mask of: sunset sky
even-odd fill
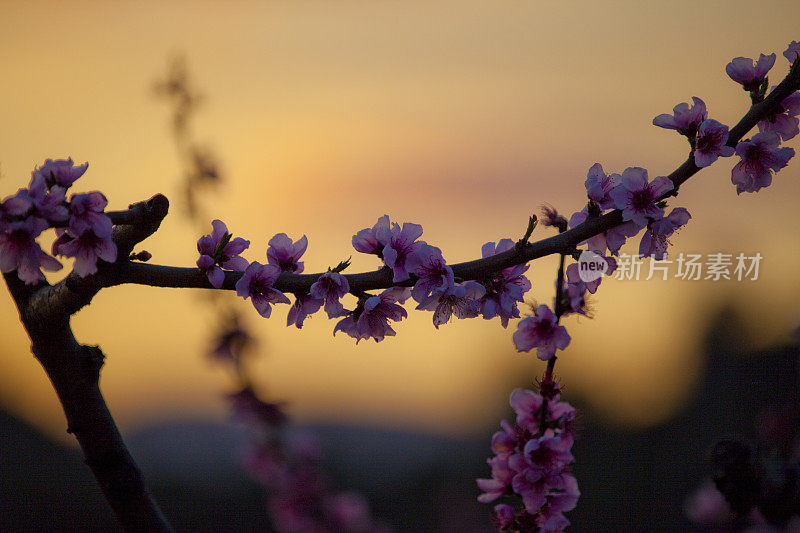
[[[305,271],[320,272],[353,254],[351,236],[383,215],[423,225],[423,239],[441,248],[450,263],[478,258],[483,242],[522,236],[528,216],[546,202],[568,215],[584,206],[586,171],[597,161],[610,173],[641,165],[654,177],[668,174],[685,159],[688,148],[679,134],[652,126],[652,118],[697,95],[707,103],[710,117],[732,126],[746,112],[750,99],[724,72],[732,57],[778,52],[771,79],[782,79],[789,65],[781,54],[791,40],[800,40],[800,4],[796,1],[610,1],[598,2],[1,2],[0,12],[0,198],[26,186],[32,169],[48,158],[71,157],[90,166],[74,191],[102,190],[115,210],[162,191],[174,204],[160,231],[143,245],[158,264],[195,266],[198,229],[182,214],[179,202],[181,164],[171,135],[168,105],[154,97],[153,87],[177,53],[185,55],[192,81],[205,98],[191,126],[193,135],[218,156],[227,184],[204,200],[209,212],[252,243],[246,258],[266,263],[266,241],[277,232],[309,239]],[[800,160],[778,173],[771,188],[738,197],[730,181],[731,157],[696,175],[670,204],[687,208],[694,218],[674,239],[671,253],[763,255],[759,281],[605,281],[592,302],[595,318],[565,318],[573,342],[557,363],[557,373],[570,393],[619,423],[653,423],[679,406],[694,383],[705,322],[724,303],[742,312],[750,349],[787,341],[800,320],[799,243]],[[275,308],[269,321],[257,316],[250,303],[227,294],[245,312],[261,349],[253,370],[264,390],[285,401],[300,420],[333,419],[459,434],[478,431],[506,411],[509,390],[541,374],[545,365],[532,354],[517,354],[510,339],[514,328],[478,318],[433,328],[430,313],[409,311],[396,336],[378,344],[331,336],[334,323],[318,313],[300,331],[284,326],[287,306]],[[126,286],[105,290],[72,321],[79,342],[100,345],[108,357],[100,385],[123,431],[182,416],[227,416],[222,395],[232,388],[229,376],[205,357],[215,314],[204,308],[198,291]],[[0,403],[53,434],[62,434],[66,423],[48,380],[34,358],[10,297],[0,297]],[[551,257],[532,264],[530,301],[551,302],[556,261]],[[375,257],[354,257],[349,273],[377,268]],[[546,228],[537,228],[534,239],[552,235]],[[625,249],[635,254],[639,239]]]

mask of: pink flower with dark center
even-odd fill
[[[562,471],[566,465],[574,461],[574,457],[569,450],[572,442],[563,442],[560,436],[542,436],[542,437],[530,439],[525,445],[523,449],[524,456],[529,468],[541,473],[541,478]]]
[[[531,289],[531,283],[527,277],[523,275],[529,267],[526,263],[510,267],[494,273],[487,279],[483,280],[486,292],[481,301],[480,311],[484,319],[490,319],[499,316],[503,327],[507,327],[510,318],[519,318],[518,302],[523,302],[525,293]],[[483,259],[512,249],[515,244],[511,239],[502,239],[497,242],[488,242],[483,245],[481,251]]]
[[[580,495],[576,478],[571,474],[565,473],[560,476],[561,486],[558,492],[552,493],[548,496],[548,503],[539,510],[540,533],[559,532],[563,531],[571,523],[561,514],[575,508]]]
[[[388,215],[383,215],[372,228],[367,228],[360,231],[352,237],[352,243],[354,248],[361,253],[374,254],[382,258],[383,248],[386,246],[387,242],[380,240],[378,235],[388,231],[390,227],[390,220]]]
[[[782,53],[790,63],[794,63],[800,56],[800,42],[796,41],[792,41],[789,45],[787,49]]]
[[[473,281],[466,282],[435,291],[418,305],[417,309],[433,311],[433,323],[437,329],[441,325],[447,323],[453,314],[460,319],[477,317],[480,312],[480,299],[486,292],[484,287],[480,283]]]
[[[513,453],[517,445],[517,441],[515,437],[504,430],[495,433],[492,438],[491,444],[491,448],[494,453],[500,456],[504,456],[506,457]]]
[[[336,272],[328,271],[320,276],[310,289],[310,295],[319,300],[325,302],[325,310],[329,318],[333,318],[343,316],[345,312],[343,306],[340,302],[340,298],[350,291],[349,282],[345,276]]]
[[[113,223],[103,212],[107,204],[107,199],[103,194],[97,191],[87,193],[73,194],[70,199],[70,214],[69,230],[73,237],[80,235],[86,230],[90,229],[97,235],[105,237],[110,236],[113,228]]]
[[[61,263],[44,252],[36,241],[36,237],[49,226],[44,219],[31,216],[24,220],[7,223],[0,234],[0,271],[7,273],[17,270],[18,278],[27,284],[32,285],[46,279],[39,268],[43,268],[48,271],[56,271],[62,268]]]
[[[410,278],[406,264],[407,258],[424,244],[424,241],[416,241],[423,233],[422,226],[414,223],[403,223],[402,229],[397,223],[392,223],[391,229],[384,227],[379,228],[376,233],[378,241],[386,243],[382,251],[384,263],[394,271],[393,282],[399,282]]]
[[[675,106],[673,110],[673,115],[665,114],[661,114],[653,119],[653,124],[666,129],[675,129],[681,134],[691,138],[695,136],[701,123],[707,118],[707,112],[705,104],[702,100],[696,97],[692,97],[694,103],[690,107],[688,103],[681,103]]]
[[[678,207],[672,210],[670,214],[657,221],[650,223],[642,238],[639,249],[639,254],[643,257],[652,257],[657,260],[664,260],[667,256],[668,238],[677,230],[686,224],[692,218],[687,209]]]
[[[380,342],[387,336],[393,336],[397,334],[388,323],[389,320],[398,321],[408,316],[404,308],[395,302],[404,302],[408,295],[408,291],[403,288],[395,288],[384,290],[380,295],[368,297],[356,310],[351,312],[335,326],[334,333],[341,330],[356,339],[356,343],[363,339],[373,338],[376,342]]]
[[[32,179],[38,175],[44,179],[48,186],[58,185],[67,189],[79,178],[85,173],[88,167],[88,162],[82,165],[76,166],[70,157],[65,160],[57,160],[47,159],[42,167],[36,168],[32,173]]]
[[[271,303],[291,303],[289,299],[281,292],[273,288],[273,285],[280,275],[281,269],[272,265],[263,265],[257,262],[253,262],[247,267],[242,276],[237,282],[235,287],[237,294],[245,299],[250,298],[253,305],[261,316],[269,318],[271,311]]]
[[[772,114],[758,123],[759,132],[772,132],[778,134],[783,141],[789,140],[800,133],[800,120],[797,116],[800,112],[800,92],[794,92],[781,102],[781,112]]]
[[[736,148],[736,154],[740,156],[741,160],[732,170],[732,183],[737,187],[737,194],[744,192],[755,192],[770,185],[772,181],[772,171],[776,172],[785,167],[794,155],[794,149],[787,147],[779,148],[780,140],[776,133],[758,133],[749,141],[741,141]]]
[[[752,92],[757,91],[765,78],[768,72],[774,64],[777,55],[773,53],[768,56],[761,53],[757,62],[750,58],[738,57],[733,59],[726,67],[726,72],[732,80],[743,85],[744,90]]]
[[[318,311],[321,307],[324,301],[309,294],[300,296],[297,296],[295,302],[290,309],[287,316],[287,326],[294,325],[299,329],[302,328],[305,319],[310,315]]]
[[[270,239],[267,252],[268,264],[277,266],[283,271],[287,272],[302,273],[304,269],[304,263],[299,260],[307,249],[308,241],[305,235],[295,243],[284,233],[280,233]]]
[[[415,252],[409,255],[406,264],[407,270],[416,275],[418,279],[411,292],[413,298],[419,303],[428,302],[433,292],[446,290],[454,285],[453,271],[446,263],[439,248],[423,243]]]
[[[516,424],[520,427],[528,431],[532,434],[538,432],[539,416],[539,411],[544,400],[541,395],[527,389],[517,388],[512,391],[509,400],[510,405],[516,414]]]
[[[212,225],[212,233],[201,237],[196,244],[200,257],[197,261],[198,268],[207,275],[210,283],[216,288],[220,288],[224,281],[225,275],[220,267],[231,270],[244,271],[248,266],[248,261],[238,255],[249,247],[249,241],[241,238],[232,238],[225,224],[219,220],[213,220]]]
[[[729,131],[728,127],[711,118],[703,121],[699,128],[695,145],[694,156],[695,163],[698,167],[703,168],[708,166],[715,162],[721,156],[726,158],[734,154],[734,148],[726,145]]]
[[[674,188],[673,182],[666,177],[658,177],[648,184],[647,170],[639,167],[630,167],[623,172],[620,185],[613,189],[610,194],[615,203],[615,207],[622,210],[623,220],[631,220],[641,228],[647,225],[649,219],[658,220],[663,216],[663,209],[656,204],[661,196]]]
[[[556,317],[547,305],[539,305],[535,311],[535,315],[522,319],[518,325],[518,329],[513,335],[513,341],[517,350],[521,352],[537,348],[537,357],[543,360],[552,359],[557,349],[563,350],[567,347],[571,339],[564,327],[557,324]]]
[[[614,204],[613,200],[608,194],[621,183],[621,175],[615,174],[606,175],[600,163],[596,163],[588,170],[585,186],[587,191],[588,197],[599,205],[603,209],[614,209]]]
[[[57,246],[57,253],[62,256],[75,258],[74,270],[80,277],[85,277],[98,271],[97,263],[99,259],[112,263],[117,259],[117,248],[112,240],[110,232],[106,235],[98,235],[92,228],[86,228],[78,237],[72,237],[71,232],[67,234],[72,240],[64,241]]]

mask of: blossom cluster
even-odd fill
[[[495,455],[487,460],[491,470],[491,478],[475,480],[483,493],[478,498],[479,502],[490,503],[502,497],[519,497],[522,501],[521,509],[503,502],[495,506],[493,521],[500,531],[562,532],[570,523],[563,514],[574,508],[580,495],[577,482],[569,467],[574,460],[570,451],[575,437],[576,410],[569,404],[560,400],[559,386],[556,382],[546,379],[541,383],[539,395],[531,390],[515,389],[510,396],[510,404],[516,414],[516,422],[512,424],[504,420],[500,423],[503,430],[493,434],[491,448]]]
[[[523,275],[529,269],[526,264],[515,265],[489,274],[482,280],[456,280],[440,249],[419,239],[423,231],[421,225],[410,223],[391,223],[388,215],[383,215],[373,227],[358,231],[351,240],[356,251],[378,256],[391,271],[396,285],[377,294],[358,293],[355,307],[348,310],[340,300],[351,291],[347,277],[340,272],[349,264],[344,263],[320,275],[306,293],[297,294],[287,316],[287,325],[302,328],[306,318],[323,308],[329,319],[340,318],[334,328],[334,334],[340,331],[359,341],[372,338],[377,342],[397,334],[389,322],[397,322],[407,317],[407,312],[402,305],[411,297],[417,304],[415,309],[433,311],[433,323],[436,328],[450,321],[451,317],[470,318],[481,316],[486,319],[499,318],[503,326],[507,327],[509,320],[520,317],[519,306],[532,283]],[[223,287],[226,270],[244,272],[234,286],[238,295],[251,300],[258,313],[269,318],[273,304],[291,302],[286,295],[273,287],[282,272],[300,273],[305,269],[301,259],[308,246],[307,236],[295,241],[281,232],[268,241],[267,264],[249,262],[240,256],[251,244],[243,238],[233,238],[223,221],[213,220],[211,233],[203,236],[197,241],[198,258],[197,265],[215,288]],[[484,258],[511,250],[516,245],[510,238],[484,244],[481,251]]]
[[[74,271],[83,278],[98,271],[98,261],[115,262],[118,251],[111,237],[113,228],[112,221],[103,213],[108,202],[102,192],[74,193],[67,202],[66,191],[87,171],[88,163],[75,166],[72,158],[57,160],[47,159],[43,165],[33,171],[28,187],[19,189],[15,194],[4,199],[0,204],[0,271],[8,273],[16,270],[19,278],[27,284],[34,285],[45,279],[40,269],[56,271],[62,268],[62,264],[52,256],[43,251],[36,239],[48,228],[55,228],[57,236],[52,246],[51,254],[75,258]]]

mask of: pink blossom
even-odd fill
[[[690,138],[694,137],[700,125],[707,117],[707,113],[705,103],[700,99],[696,97],[692,97],[693,101],[692,107],[687,103],[681,103],[675,106],[673,110],[673,115],[665,114],[661,114],[653,119],[653,124],[660,127],[668,129],[675,129],[680,133]]]
[[[373,338],[376,342],[380,342],[387,336],[393,336],[397,334],[388,323],[389,320],[398,321],[408,316],[406,310],[396,303],[407,298],[408,291],[401,288],[391,288],[384,291],[379,295],[368,297],[355,311],[349,312],[347,316],[338,322],[334,330],[334,336],[337,331],[342,331],[356,339],[356,343],[364,339]]]
[[[711,118],[703,121],[698,130],[697,140],[695,144],[694,157],[695,163],[698,167],[703,168],[708,166],[715,162],[721,156],[726,158],[734,154],[734,148],[726,145],[729,131],[728,127]]]
[[[29,197],[36,216],[43,218],[52,223],[58,223],[66,221],[69,217],[69,210],[65,204],[65,188],[58,185],[54,185],[48,189],[44,178],[39,175],[34,175],[31,180],[28,191]]]
[[[539,411],[544,400],[541,395],[527,389],[517,388],[512,391],[509,400],[510,405],[516,414],[516,424],[520,427],[532,433],[536,433],[538,429]]]
[[[506,504],[499,504],[494,507],[494,514],[492,517],[492,522],[499,531],[507,531],[513,529],[516,521],[514,508]]]
[[[113,228],[112,222],[103,212],[107,204],[107,199],[100,191],[94,191],[89,193],[85,193],[73,194],[70,199],[70,214],[69,230],[73,237],[80,235],[86,230],[91,229],[96,235],[104,237],[110,236]]]
[[[7,273],[16,270],[20,280],[28,284],[33,285],[45,279],[39,268],[43,268],[48,271],[56,271],[62,268],[61,263],[44,252],[36,241],[36,237],[43,231],[48,228],[47,222],[40,218],[31,216],[22,221],[16,221],[8,223],[0,234],[0,271]]]
[[[302,273],[304,269],[304,263],[299,260],[307,249],[308,241],[305,235],[295,243],[284,233],[278,233],[269,240],[267,254],[268,264],[278,266],[282,271],[298,273]]]
[[[667,254],[668,238],[677,230],[686,224],[692,218],[688,211],[684,208],[679,207],[672,210],[670,214],[657,221],[650,223],[642,238],[639,249],[639,254],[643,257],[652,257],[657,260],[662,260],[666,258]]]
[[[800,42],[796,41],[792,41],[789,45],[787,49],[782,53],[790,63],[794,63],[800,55]]]
[[[352,237],[352,243],[354,248],[361,253],[374,254],[382,258],[383,250],[387,243],[379,239],[379,234],[385,235],[385,231],[388,231],[390,227],[390,220],[388,215],[383,215],[372,228],[367,228],[360,231]]]
[[[588,170],[585,186],[589,198],[595,202],[603,209],[614,209],[614,200],[608,195],[621,181],[621,176],[617,174],[606,175],[600,163],[596,163]]]
[[[36,168],[32,173],[32,180],[38,176],[42,177],[49,187],[57,185],[67,189],[79,178],[85,173],[88,167],[88,162],[82,165],[76,166],[70,157],[65,160],[57,160],[47,159],[42,167]]]
[[[232,238],[225,224],[219,220],[213,220],[212,225],[212,233],[201,237],[197,242],[197,247],[200,257],[197,261],[198,268],[206,274],[211,284],[216,288],[220,288],[223,284],[225,275],[220,267],[228,269],[242,271],[248,267],[248,261],[238,255],[249,247],[249,241],[241,238]]]
[[[237,294],[245,299],[250,298],[255,308],[262,317],[269,318],[271,311],[271,303],[291,303],[289,299],[281,292],[273,288],[273,284],[278,278],[281,272],[279,268],[272,265],[263,265],[257,262],[253,262],[247,267],[242,276],[237,282],[235,287]]]
[[[482,503],[490,503],[510,491],[512,481],[517,472],[510,469],[508,462],[508,456],[497,456],[486,461],[491,466],[491,472],[492,478],[488,479],[484,478],[476,480],[478,487],[484,493],[478,496],[478,501]]]
[[[348,280],[344,275],[336,272],[328,271],[320,276],[310,289],[311,296],[321,301],[325,301],[325,310],[329,318],[333,318],[341,316],[345,313],[343,305],[340,302],[340,298],[350,291]]]
[[[519,318],[518,302],[523,302],[525,293],[531,289],[531,284],[528,278],[523,275],[530,267],[526,264],[512,266],[492,274],[488,279],[484,280],[486,293],[481,300],[480,310],[483,318],[489,320],[499,315],[503,327],[507,327],[510,318]],[[481,249],[482,257],[486,258],[512,249],[515,245],[512,240],[506,238],[496,242],[486,242]]]
[[[2,213],[4,218],[18,217],[27,216],[33,205],[33,200],[28,189],[20,189],[13,195],[5,198],[0,206],[2,209]]]
[[[473,281],[467,281],[463,283],[452,285],[446,288],[434,291],[431,296],[426,298],[418,305],[417,309],[433,311],[433,323],[437,329],[441,325],[447,323],[453,314],[460,319],[477,317],[480,312],[480,298],[484,296],[486,290],[480,283]]]
[[[417,240],[423,233],[422,226],[414,223],[403,223],[402,228],[396,223],[392,223],[391,230],[387,227],[378,228],[376,235],[379,243],[386,243],[382,251],[384,263],[394,271],[393,282],[399,282],[410,278],[406,265],[407,258],[425,243]]]
[[[736,153],[742,159],[734,167],[732,171],[732,183],[737,187],[737,194],[744,192],[755,192],[770,185],[772,181],[772,171],[776,172],[785,167],[794,155],[794,149],[787,147],[779,148],[780,140],[777,134],[767,132],[755,134],[750,141],[741,141],[736,148]]]
[[[800,112],[800,92],[794,92],[781,102],[781,112],[772,114],[758,123],[759,132],[774,132],[784,141],[789,140],[800,133],[800,120],[797,116]]]
[[[615,227],[605,232],[606,241],[609,253],[613,256],[618,255],[619,250],[625,243],[628,238],[636,236],[641,229],[638,225],[631,221],[629,221]]]
[[[454,282],[453,271],[446,263],[439,248],[426,244],[421,244],[414,253],[410,254],[406,262],[406,267],[408,271],[416,275],[418,279],[411,292],[413,298],[420,304],[429,301],[431,294],[437,291],[443,291],[453,286]]]
[[[295,302],[290,309],[287,316],[287,326],[294,325],[299,329],[302,328],[305,319],[310,315],[318,311],[321,307],[323,303],[323,299],[316,298],[310,294],[297,296]]]
[[[533,438],[527,441],[523,449],[524,458],[527,463],[529,469],[536,471],[543,477],[562,471],[567,464],[573,462],[574,458],[569,449],[572,443],[568,441],[564,443],[560,436],[550,436],[546,435],[538,438]]]
[[[92,228],[87,228],[75,238],[71,233],[62,235],[58,244],[54,244],[54,248],[60,256],[75,257],[74,270],[80,277],[85,277],[98,271],[97,263],[99,259],[111,263],[117,260],[117,248],[113,241],[109,232],[105,235],[98,235]]]
[[[524,318],[519,322],[517,331],[513,335],[513,341],[518,351],[529,351],[533,348],[537,347],[537,356],[542,360],[548,360],[554,356],[557,349],[563,350],[567,347],[571,339],[564,327],[557,324],[556,317],[547,305],[541,305],[536,308],[534,316]]]
[[[622,173],[621,184],[612,190],[610,194],[615,203],[615,207],[622,209],[623,221],[631,220],[641,228],[647,225],[648,219],[657,220],[663,216],[663,209],[656,205],[662,195],[674,188],[672,181],[665,177],[658,177],[648,184],[647,170],[639,167],[629,167]]]
[[[733,59],[726,67],[726,72],[732,80],[743,85],[744,90],[752,92],[757,91],[765,78],[768,72],[774,64],[777,55],[773,53],[768,56],[761,53],[757,62],[750,58],[738,57]]]

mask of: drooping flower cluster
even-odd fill
[[[502,497],[516,497],[522,500],[522,507],[505,503],[495,505],[493,521],[500,531],[561,532],[570,524],[563,513],[573,509],[580,495],[577,482],[569,467],[574,460],[570,451],[575,437],[576,410],[568,403],[560,401],[559,385],[547,377],[541,384],[539,394],[526,389],[515,389],[510,395],[510,404],[516,414],[516,423],[501,422],[502,430],[493,435],[491,448],[495,455],[487,461],[491,469],[491,478],[475,480],[483,493],[478,498],[479,502],[490,503]]]
[[[103,193],[95,192],[74,194],[66,202],[66,190],[87,171],[88,163],[76,166],[72,158],[59,160],[49,159],[40,167],[33,171],[28,187],[5,199],[0,204],[0,271],[8,273],[16,270],[19,278],[27,284],[35,284],[45,279],[40,269],[56,271],[62,268],[61,263],[43,251],[36,240],[42,232],[49,228],[55,228],[58,236],[52,247],[52,254],[75,258],[74,272],[80,276],[85,277],[98,271],[98,261],[115,262],[118,251],[112,239],[113,223],[104,213],[107,201]]]

